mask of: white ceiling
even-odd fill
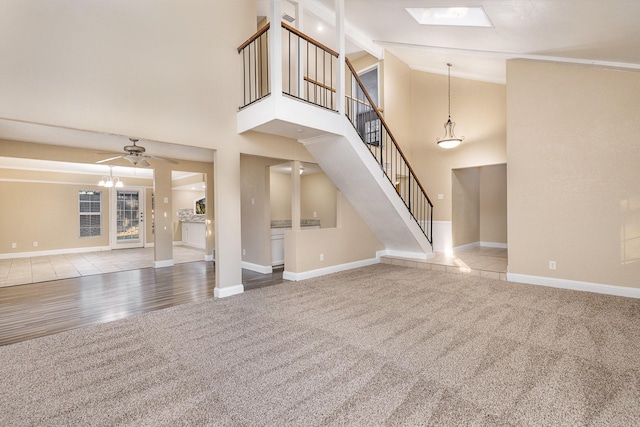
[[[360,38],[369,39],[376,47],[386,49],[414,69],[443,74],[447,73],[446,62],[453,63],[452,75],[462,77],[501,83],[506,81],[506,60],[512,58],[524,58],[607,65],[640,69],[640,0],[457,0],[453,1],[435,0],[344,0],[347,35],[351,42],[347,44],[347,54],[364,49],[354,44]],[[404,8],[411,7],[425,7],[482,6],[493,24],[493,28],[420,26]],[[334,22],[329,22],[322,33],[318,33],[314,19],[305,17],[305,33],[332,47],[336,46],[330,31]],[[326,17],[326,12],[333,12],[336,0],[307,0],[307,10]],[[357,29],[356,33],[349,36],[349,29]],[[259,0],[260,4],[269,1]]]

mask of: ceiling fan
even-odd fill
[[[128,145],[123,147],[125,154],[116,156],[98,161],[95,163],[103,163],[122,158],[126,159],[136,166],[148,167],[151,164],[145,159],[150,158],[156,160],[164,161],[173,164],[178,164],[179,162],[173,159],[165,158],[144,153],[146,152],[144,147],[135,144],[140,140],[133,138],[129,138],[133,145]]]

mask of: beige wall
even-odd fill
[[[343,196],[339,192],[338,197],[338,228],[332,228],[285,232],[285,271],[297,273],[374,258],[377,250],[383,250],[383,246]],[[320,261],[320,254],[324,254],[324,261]]]
[[[272,220],[292,220],[292,192],[291,175],[277,172],[271,172],[270,181],[270,215]]]
[[[456,135],[466,137],[462,145],[454,149],[446,150],[437,146],[435,139],[444,135],[444,124],[447,119],[447,76],[415,71],[411,71],[411,89],[412,93],[411,108],[411,151],[410,162],[422,184],[434,204],[434,220],[450,221],[452,217],[452,170],[455,169],[505,163],[507,159],[506,140],[506,85],[490,83],[451,77],[452,119],[457,123]],[[437,194],[443,194],[443,199],[438,201]],[[446,72],[446,64],[443,64],[443,72]]]
[[[480,242],[498,243],[507,244],[507,168],[505,164],[480,167],[480,177],[479,194],[480,236]]]
[[[640,72],[599,67],[515,60],[507,63],[508,137],[508,208],[509,272],[514,273],[640,288],[640,152],[637,139],[640,132]],[[557,262],[557,270],[548,269],[550,259]]]
[[[280,175],[289,179],[289,175],[270,173],[269,166],[283,162],[282,160],[255,156],[242,155],[241,160],[241,178],[242,186],[241,195],[242,249],[244,253],[242,260],[256,265],[271,266],[270,237],[270,221],[271,217],[270,194],[270,178],[274,175]],[[289,191],[289,218],[291,214],[291,195]]]
[[[0,253],[5,254],[75,248],[100,247],[109,247],[109,191],[96,185],[46,184],[34,182],[9,182],[0,180]],[[79,218],[78,195],[79,190],[101,191],[102,209],[102,236],[79,238]],[[12,243],[16,243],[17,247],[12,249]],[[32,242],[37,242],[38,246],[34,247]]]
[[[385,51],[385,57],[382,62],[383,76],[381,80],[384,88],[384,101],[383,105],[384,110],[383,115],[392,133],[405,155],[410,158],[412,151],[412,94],[412,73],[408,65],[401,61],[388,51]]]
[[[452,223],[452,241],[454,247],[461,246],[466,244],[475,243],[480,241],[480,168],[467,168],[454,170],[452,174],[452,202],[453,206],[452,210],[453,214]]]
[[[331,181],[323,172],[301,176],[301,192],[300,196],[301,208],[301,219],[316,219],[320,220],[321,228],[332,228],[336,227],[337,204],[337,189]]]

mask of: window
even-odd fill
[[[101,236],[101,191],[95,191],[79,190],[79,219],[80,237],[90,237]]]
[[[378,86],[378,67],[376,66],[369,70],[359,74],[359,76],[364,86],[371,97],[376,106],[379,106]],[[366,99],[362,91],[358,90],[358,94],[363,97],[359,99]]]
[[[365,122],[364,137],[364,142],[373,145],[378,146],[380,142],[380,120],[376,118],[376,119],[369,121]]]
[[[375,106],[369,104],[368,99],[358,85],[356,85],[355,96],[358,101],[357,107],[357,123],[356,127],[364,142],[373,146],[380,146],[381,140],[380,121],[374,108],[378,107],[379,101],[378,66],[374,67],[360,74],[359,77],[372,100]]]

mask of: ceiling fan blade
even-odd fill
[[[97,163],[99,164],[114,160],[117,159],[125,157],[123,156],[117,156],[113,157],[101,160],[96,162]]]
[[[160,157],[147,154],[145,154],[144,157],[152,158],[153,159],[167,162],[173,164],[179,164],[179,162],[177,160],[173,159]]]
[[[143,160],[139,161],[137,165],[144,167],[146,167],[150,166],[150,163],[145,159],[141,159]]]

